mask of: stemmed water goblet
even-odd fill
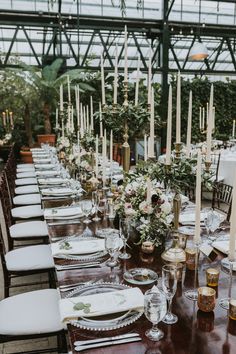
[[[146,292],[144,298],[144,312],[147,319],[152,323],[152,327],[151,329],[146,331],[145,333],[148,338],[153,341],[158,341],[163,338],[164,334],[158,327],[158,324],[166,314],[166,300],[165,296],[158,288],[154,287],[153,288],[147,291]]]
[[[95,209],[95,215],[93,219],[91,220],[96,221],[98,221],[102,219],[99,217],[98,216],[98,209],[100,201],[100,196],[97,190],[92,192],[92,202],[93,206]]]
[[[166,265],[162,267],[162,287],[167,299],[168,305],[168,310],[165,316],[162,321],[167,324],[173,324],[177,322],[178,321],[178,317],[174,314],[171,311],[172,300],[176,292],[177,286],[177,270],[176,266],[172,265]]]
[[[83,232],[83,236],[92,236],[92,232],[91,231],[88,227],[88,224],[92,221],[87,217],[90,215],[92,208],[92,204],[91,200],[85,199],[80,203],[81,207],[81,209],[84,215],[85,215],[85,219],[83,221],[86,225],[86,227],[84,231]]]
[[[118,233],[114,232],[109,232],[111,233],[106,233],[105,238],[105,248],[109,255],[110,255],[110,259],[106,262],[106,265],[110,267],[111,269],[118,265],[118,261],[115,258],[119,251],[120,247],[120,238]]]
[[[220,217],[212,208],[205,208],[204,210],[206,214],[204,221],[207,232],[207,236],[210,244],[211,243],[217,238],[214,235],[214,233],[218,228],[221,222]]]
[[[128,259],[132,256],[130,254],[126,252],[127,240],[128,240],[130,236],[131,220],[127,219],[123,218],[125,219],[120,219],[119,224],[119,229],[120,237],[123,242],[123,254],[122,252],[119,256],[120,259]]]

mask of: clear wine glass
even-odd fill
[[[119,220],[119,229],[120,237],[123,242],[123,254],[122,252],[119,256],[120,259],[128,259],[132,256],[130,254],[126,252],[127,240],[128,240],[130,236],[130,232],[131,224],[130,226],[131,221],[127,219],[124,218]]]
[[[171,310],[172,300],[176,292],[177,286],[177,270],[176,266],[172,265],[166,265],[162,267],[162,287],[167,299],[168,305],[168,310],[163,320],[161,320],[165,323],[169,324],[173,324],[177,322],[178,321],[178,317],[171,312]]]
[[[86,224],[89,224],[91,221],[88,217],[91,212],[92,208],[92,204],[91,200],[86,200],[88,199],[81,201],[81,207],[82,211],[85,216],[85,219],[82,221]]]
[[[163,338],[164,334],[158,327],[158,324],[166,314],[166,299],[164,295],[160,290],[155,287],[145,292],[144,300],[144,312],[147,319],[152,323],[152,327],[151,329],[146,331],[145,333],[148,338],[153,341],[158,341]]]
[[[98,221],[102,219],[99,217],[98,216],[98,209],[100,201],[100,196],[98,192],[99,191],[93,191],[92,194],[92,202],[93,206],[95,209],[95,215],[93,219],[91,220],[96,221]]]
[[[110,232],[112,233],[107,233],[105,236],[105,247],[107,251],[110,256],[110,259],[105,264],[111,268],[113,268],[118,265],[118,263],[117,259],[115,259],[116,254],[118,254],[120,247],[120,238],[118,233]]]

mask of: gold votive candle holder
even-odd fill
[[[213,287],[217,287],[218,286],[219,276],[220,272],[219,269],[215,268],[208,268],[206,271],[206,280],[207,286]]]
[[[185,249],[186,257],[186,265],[187,269],[192,270],[196,269],[195,268],[196,258],[196,254],[197,250],[194,248],[187,248]]]
[[[141,248],[142,252],[147,254],[151,254],[153,253],[155,249],[155,244],[154,246],[153,242],[149,241],[144,241],[141,246]]]
[[[197,315],[197,328],[200,330],[204,332],[211,332],[214,328],[214,312],[212,311],[207,313],[200,310],[198,310]]]
[[[204,312],[209,312],[213,311],[215,307],[216,297],[216,291],[213,289],[209,287],[201,287],[199,288],[198,289],[198,299],[197,301],[199,309]]]
[[[236,299],[231,299],[229,303],[229,318],[235,321],[236,321]]]

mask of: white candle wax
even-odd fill
[[[169,88],[168,106],[168,110],[167,127],[167,131],[166,154],[166,165],[170,165],[171,163],[171,148],[172,130],[172,87],[170,83]]]
[[[187,134],[186,149],[186,156],[188,157],[190,156],[191,144],[191,139],[192,121],[192,91],[190,91],[189,96],[188,116]]]
[[[180,72],[178,72],[177,81],[177,90],[176,107],[176,143],[180,143],[181,141],[181,79]]]
[[[70,85],[70,80],[69,75],[67,75],[67,79],[68,91],[68,101],[71,102],[71,98]]]
[[[147,161],[147,136],[145,133],[144,138],[144,161]]]
[[[206,121],[208,125],[209,115],[209,104],[207,101],[206,108]]]
[[[112,165],[113,157],[113,130],[111,130],[110,135],[110,162]]]
[[[118,47],[116,43],[115,58],[115,62],[114,79],[114,85],[113,102],[115,104],[117,104],[117,95],[118,79]]]
[[[235,249],[236,231],[236,217],[235,219],[236,211],[236,172],[235,174],[234,183],[233,187],[232,198],[232,205],[230,223],[230,232],[229,249],[229,253],[228,257],[230,261],[235,261]]]
[[[212,83],[211,88],[210,98],[209,105],[208,123],[207,128],[207,147],[206,158],[206,162],[211,162],[211,154],[212,136],[212,123],[213,105],[213,85]]]
[[[105,84],[104,71],[104,67],[103,56],[101,53],[101,85],[102,101],[102,105],[105,105],[106,104],[105,99]]]
[[[81,102],[80,105],[80,133],[82,138],[84,135],[84,127],[83,112],[83,107]]]
[[[63,86],[61,83],[60,88],[60,111],[63,111]]]
[[[98,135],[96,135],[96,139],[95,152],[95,173],[97,179],[98,177]]]
[[[235,136],[235,120],[233,120],[233,124],[232,133],[232,137],[234,140]]]
[[[107,133],[105,128],[104,130],[104,139],[105,153],[104,158],[106,159],[104,160],[106,165],[107,160]]]
[[[150,46],[149,51],[149,55],[148,72],[148,105],[151,105],[151,90],[152,74],[152,53],[151,44]]]
[[[151,204],[151,182],[150,178],[147,178],[147,193],[146,200],[148,204]]]
[[[201,230],[200,227],[201,207],[201,166],[202,160],[201,153],[202,152],[198,151],[197,162],[196,177],[196,181],[195,200],[195,225],[194,242],[196,243],[200,243],[201,238],[200,234]]]
[[[90,97],[90,110],[91,124],[91,131],[95,130],[94,129],[94,120],[93,113],[94,115],[93,110],[93,99],[91,95]]]
[[[86,109],[86,126],[88,133],[89,131],[89,107],[87,104]]]
[[[200,105],[199,110],[199,129],[202,130],[202,108]]]
[[[212,116],[212,131],[216,130],[215,129],[215,107],[213,107]]]
[[[76,97],[76,101],[77,117],[77,125],[79,128],[80,124],[80,96],[79,87],[78,85],[75,91],[77,93]]]
[[[151,158],[155,158],[154,147],[154,90],[152,87],[152,95],[151,104],[150,121],[150,148],[148,152],[148,157]]]
[[[102,117],[102,113],[101,102],[99,102],[99,114],[100,112],[99,117],[100,117],[99,121],[100,125],[100,138],[104,137],[103,136],[103,130]]]
[[[86,109],[85,105],[83,108],[83,112],[84,126],[84,130],[86,133],[87,129],[86,120],[87,120]]]
[[[71,132],[74,133],[74,108],[72,105],[71,110]]]
[[[136,82],[135,91],[135,106],[138,106],[138,102],[139,90],[139,84],[140,68],[140,56],[138,57],[137,70]]]
[[[57,130],[59,126],[58,119],[58,108],[56,108],[56,128]]]
[[[127,50],[128,52],[127,37],[127,27],[125,24],[124,39],[124,81],[127,82],[128,80],[128,55]]]

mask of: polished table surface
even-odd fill
[[[182,282],[178,284],[177,292],[173,300],[173,305],[172,309],[179,319],[177,323],[173,325],[168,325],[163,323],[159,323],[159,328],[164,331],[165,336],[160,342],[151,342],[145,335],[145,331],[151,327],[151,324],[144,315],[132,325],[114,331],[100,332],[82,330],[71,325],[67,326],[72,353],[76,353],[73,344],[74,340],[83,340],[116,335],[131,332],[137,332],[142,336],[142,341],[134,343],[113,346],[96,349],[86,350],[85,353],[94,354],[145,354],[175,354],[236,354],[236,321],[228,320],[227,311],[218,306],[218,300],[214,312],[208,313],[204,313],[198,310],[197,304],[187,299],[184,295],[184,291],[193,287],[194,279],[194,271],[187,269]],[[120,261],[120,267],[115,268],[113,272],[105,265],[100,268],[92,268],[80,270],[75,269],[57,272],[58,285],[78,283],[79,282],[93,280],[109,282],[117,282],[126,283],[123,279],[123,274],[125,270],[135,267],[144,267],[149,268],[157,272],[160,277],[161,273],[161,268],[163,264],[159,253],[148,255],[143,254],[138,246],[133,246],[129,251],[133,257],[126,261]],[[75,234],[81,234],[85,226],[82,222],[79,224],[72,224],[48,226],[50,238],[55,237],[63,237]],[[205,274],[205,270],[212,262],[201,253],[199,264],[198,277],[198,282],[199,286],[206,286]],[[229,278],[227,274],[221,271],[220,275],[219,286],[217,290],[217,299],[227,297]],[[93,232],[98,228],[112,226],[112,221],[106,220],[96,223],[92,222],[89,227]],[[218,255],[211,265],[219,266],[223,255]],[[77,263],[73,261],[55,259],[55,264]],[[139,288],[144,292],[152,286],[143,286]],[[236,298],[236,291],[234,283],[233,286],[233,294]],[[52,203],[47,201],[44,206],[52,206]],[[60,296],[64,297],[67,293],[63,292]],[[54,202],[54,206],[60,202]]]

